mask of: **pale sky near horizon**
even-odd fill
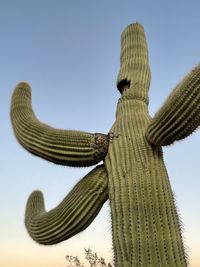
[[[29,238],[24,226],[24,210],[27,198],[32,191],[36,189],[42,190],[44,194],[47,210],[53,208],[60,202],[79,179],[89,172],[93,168],[72,168],[55,165],[28,153],[17,142],[13,133],[9,117],[10,99],[15,86],[19,81],[26,80],[32,85],[33,106],[35,113],[40,120],[56,128],[81,130],[91,132],[107,133],[111,127],[115,117],[116,104],[120,96],[116,88],[116,77],[119,70],[120,44],[120,34],[128,24],[138,21],[144,26],[148,44],[150,65],[152,78],[151,82],[149,112],[153,116],[174,87],[194,66],[200,62],[200,4],[198,0],[186,1],[126,0],[122,1],[116,0],[86,1],[74,0],[41,1],[19,0],[0,0],[0,121],[1,125],[0,130],[0,212],[1,216],[0,225],[0,267],[66,267],[65,255],[70,254],[84,256],[83,249],[89,246],[110,261],[112,253],[110,213],[108,202],[103,208],[98,216],[92,223],[87,230],[69,240],[57,245],[45,247],[37,244]],[[199,209],[200,197],[199,191],[200,187],[200,128],[193,135],[164,149],[164,156],[172,187],[176,196],[178,209],[184,225],[184,237],[190,259],[190,267],[200,267],[200,213]]]

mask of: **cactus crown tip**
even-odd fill
[[[141,29],[139,30],[144,30],[144,28],[142,24],[136,21],[137,22],[131,23],[127,26],[125,28],[123,32],[122,31],[122,36],[124,32],[128,30],[134,30],[139,29],[137,30]]]
[[[19,82],[16,86],[16,88],[21,88],[28,89],[26,88],[30,89],[31,87],[28,82],[24,81]]]

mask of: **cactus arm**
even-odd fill
[[[26,205],[25,222],[26,227],[31,237],[37,242],[41,244],[48,245],[55,244],[65,240],[82,231],[90,224],[97,215],[108,197],[107,178],[107,174],[104,165],[100,165],[94,169],[81,180],[76,185],[58,206],[52,210],[47,212],[45,211],[43,195],[40,191],[34,191],[30,196]]]
[[[183,139],[193,133],[195,129],[197,129],[200,124],[200,65],[197,65],[175,88],[159,111],[155,115],[147,129],[146,136],[149,142],[154,145],[159,145],[163,146],[172,144],[175,141]]]
[[[101,134],[93,134],[85,132],[68,130],[62,130],[53,128],[39,121],[32,110],[31,99],[31,88],[27,83],[23,82],[17,85],[12,97],[11,108],[11,120],[16,137],[21,145],[26,149],[33,154],[41,157],[54,163],[63,165],[74,166],[90,166],[96,164],[104,158],[107,152],[108,144],[108,136]]]

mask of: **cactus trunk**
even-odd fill
[[[147,106],[144,102],[136,100],[125,100],[118,103],[117,117],[116,121],[111,130],[113,138],[110,142],[108,154],[106,158],[105,163],[109,177],[109,195],[112,217],[113,242],[115,261],[115,266],[120,267],[124,267],[171,266],[182,267],[187,265],[181,234],[180,224],[175,205],[173,196],[168,177],[163,161],[161,148],[152,147],[146,140],[145,133],[151,119],[147,112]]]

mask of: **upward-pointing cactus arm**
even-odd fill
[[[156,114],[149,126],[146,133],[146,136],[150,143],[154,145],[159,145],[163,146],[172,144],[175,141],[180,140],[192,134],[195,129],[197,129],[200,124],[200,65],[198,65],[177,85],[161,108]]]
[[[31,237],[37,242],[41,244],[48,245],[55,244],[65,240],[84,230],[95,218],[103,205],[108,198],[108,187],[107,174],[104,165],[98,166],[88,174],[79,182],[76,185],[72,190],[58,206],[52,210],[48,212],[45,211],[43,195],[40,191],[34,191],[30,196],[26,205],[25,222],[26,227]]]
[[[100,133],[93,134],[81,131],[63,130],[53,128],[39,121],[32,110],[31,99],[31,88],[27,83],[23,82],[17,85],[12,96],[11,111],[11,120],[16,137],[21,145],[31,153],[57,164],[72,166],[90,166],[96,164],[103,159],[104,159],[107,153],[108,145],[108,136]]]

